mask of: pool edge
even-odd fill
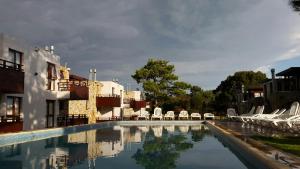
[[[267,154],[250,145],[236,137],[234,135],[227,131],[215,125],[211,122],[206,122],[206,123],[210,130],[214,133],[220,136],[227,146],[231,148],[233,151],[238,152],[240,156],[241,156],[254,166],[257,168],[266,169],[264,168],[281,169],[290,169],[290,167],[279,162],[267,157]],[[256,161],[253,164],[252,161]]]

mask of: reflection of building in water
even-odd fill
[[[124,148],[122,136],[122,128],[121,128],[117,126],[113,128],[115,129],[108,128],[110,129],[93,130],[74,134],[69,135],[68,138],[68,142],[77,143],[87,143],[88,147],[88,158],[90,159],[94,159],[94,158],[103,156],[104,157],[113,157],[120,153]]]
[[[163,126],[153,126],[151,127],[154,133],[154,136],[157,137],[161,137],[162,135],[163,130]]]
[[[164,126],[165,129],[170,133],[176,132],[175,131],[175,126],[173,125],[169,126]]]
[[[179,126],[179,131],[183,133],[188,133],[189,129],[189,126]]]

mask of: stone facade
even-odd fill
[[[96,81],[90,81],[88,82],[89,94],[89,100],[69,100],[69,104],[68,109],[69,114],[83,114],[87,115],[88,119],[89,119],[88,123],[96,123],[96,119],[99,118],[100,114],[101,113],[97,111],[96,102],[96,96],[101,94],[101,89],[102,85],[100,82]]]

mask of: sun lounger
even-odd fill
[[[138,117],[139,121],[141,119],[149,120],[149,112],[147,111],[142,111],[140,115]]]
[[[154,110],[154,114],[151,116],[151,120],[156,119],[162,120],[163,118],[162,109],[158,107],[157,106]]]
[[[191,113],[191,120],[196,119],[201,120],[201,116],[200,113]]]
[[[204,113],[204,120],[209,119],[210,119],[214,120],[215,116],[214,118],[214,114],[210,113]]]
[[[174,111],[167,111],[167,112],[164,116],[165,121],[167,119],[174,120],[175,118]]]
[[[229,119],[233,119],[238,117],[238,115],[235,110],[234,108],[228,108],[227,111],[227,116]]]
[[[180,112],[180,113],[178,117],[179,121],[181,119],[187,119],[188,120],[189,119],[189,115],[187,111],[183,110],[181,111]]]
[[[241,119],[244,123],[248,122],[251,118],[257,117],[262,114],[263,114],[264,108],[264,106],[257,106],[257,108],[256,108],[254,113],[250,115],[246,116],[248,115],[245,115],[240,117]]]
[[[280,115],[275,118],[269,119],[264,121],[269,122],[270,126],[277,127],[281,128],[280,127],[280,124],[283,123],[283,124],[285,123],[289,123],[287,122],[295,118],[296,116],[297,118],[298,109],[299,107],[299,103],[297,102],[293,102],[289,110]]]

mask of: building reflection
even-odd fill
[[[176,127],[172,125],[170,126],[138,126],[140,127],[117,126],[108,129],[94,130],[71,134],[65,136],[27,143],[8,146],[0,148],[0,164],[1,168],[18,169],[32,168],[33,169],[64,169],[79,165],[83,166],[85,168],[96,168],[96,158],[109,158],[118,156],[124,149],[125,144],[127,150],[131,144],[144,144],[147,137],[151,136],[157,139],[161,139],[164,135],[168,133],[172,135],[178,131],[183,132],[191,132],[193,141],[199,141],[203,139],[205,129],[203,125],[197,126],[182,126]]]

